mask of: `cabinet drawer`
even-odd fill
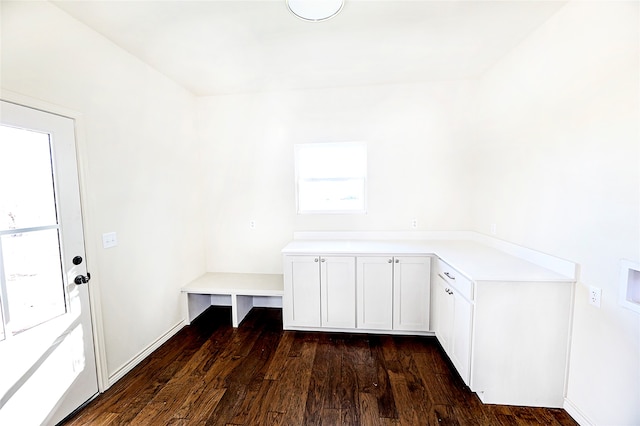
[[[451,286],[455,289],[464,297],[471,301],[473,300],[473,283],[456,270],[442,260],[438,259],[437,266],[437,274],[441,277]]]

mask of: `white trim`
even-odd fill
[[[571,360],[572,346],[574,325],[575,309],[576,281],[571,286],[571,299],[569,315],[569,326],[567,338],[567,349],[565,363],[564,388],[563,394],[566,402],[566,398],[568,394],[569,386],[569,381],[571,370]]]
[[[107,357],[105,336],[102,309],[99,273],[97,260],[101,249],[101,239],[96,237],[98,233],[93,224],[92,208],[89,199],[88,171],[89,165],[87,143],[83,116],[79,113],[76,118],[76,145],[81,204],[83,215],[85,246],[85,250],[87,257],[87,269],[96,271],[89,286],[94,340],[98,378],[99,392],[105,392],[109,386]]]
[[[91,209],[88,202],[87,175],[88,165],[87,142],[84,123],[84,118],[81,112],[39,99],[1,88],[0,93],[0,98],[9,102],[50,113],[59,115],[73,119],[75,124],[76,160],[77,161],[80,198],[83,219],[85,250],[88,271],[97,271],[98,243],[94,235],[99,235],[93,230]],[[91,311],[95,357],[99,391],[103,392],[109,387],[108,368],[106,358],[105,336],[102,317],[99,278],[99,274],[94,273],[89,286],[89,295]]]
[[[178,332],[185,326],[185,321],[182,320],[175,325],[140,352],[130,360],[121,366],[108,378],[109,382],[108,386],[110,387],[123,377],[134,368],[142,361],[150,355]]]
[[[0,88],[0,98],[3,100],[20,105],[41,111],[63,116],[68,118],[75,119],[82,116],[82,113],[76,110],[71,109],[39,99],[31,97],[2,88]]]
[[[471,232],[467,231],[298,231],[293,234],[293,240],[404,240],[408,241],[431,240],[467,240],[471,239]]]
[[[571,400],[567,398],[564,399],[563,409],[581,426],[594,426],[596,423],[590,420]]]
[[[640,302],[633,300],[629,300],[627,297],[630,285],[640,285],[637,281],[637,275],[640,271],[640,263],[625,259],[620,259],[620,268],[619,289],[618,302],[620,306],[640,314]],[[636,282],[636,284],[632,283],[630,277],[631,271],[633,271]]]
[[[51,230],[53,229],[58,230],[60,227],[60,225],[56,224],[54,225],[40,226],[36,227],[22,228],[9,229],[4,231],[0,230],[0,235],[9,235],[25,233],[41,231],[46,230]]]

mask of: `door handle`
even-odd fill
[[[91,278],[91,276],[89,272],[88,271],[86,276],[82,275],[77,275],[74,279],[74,283],[77,285],[85,284],[88,283]]]

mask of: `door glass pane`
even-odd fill
[[[8,331],[14,335],[65,313],[66,309],[58,233],[57,229],[50,229],[41,231],[3,235],[0,240],[4,264],[4,276],[6,287],[7,310],[4,315]]]
[[[48,134],[4,126],[0,126],[0,231],[41,226],[57,224],[51,161],[50,142]]]
[[[0,125],[0,297],[2,303],[4,330],[0,338],[15,335],[66,312],[65,296],[58,231],[50,141],[50,134]],[[50,227],[44,230],[33,230],[34,227]]]

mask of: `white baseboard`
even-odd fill
[[[593,426],[596,424],[590,420],[573,402],[566,398],[565,397],[563,407],[568,414],[581,426]]]
[[[134,357],[119,368],[114,373],[109,376],[108,383],[108,387],[110,387],[123,377],[147,357],[173,336],[185,326],[186,322],[182,320],[162,335]]]

